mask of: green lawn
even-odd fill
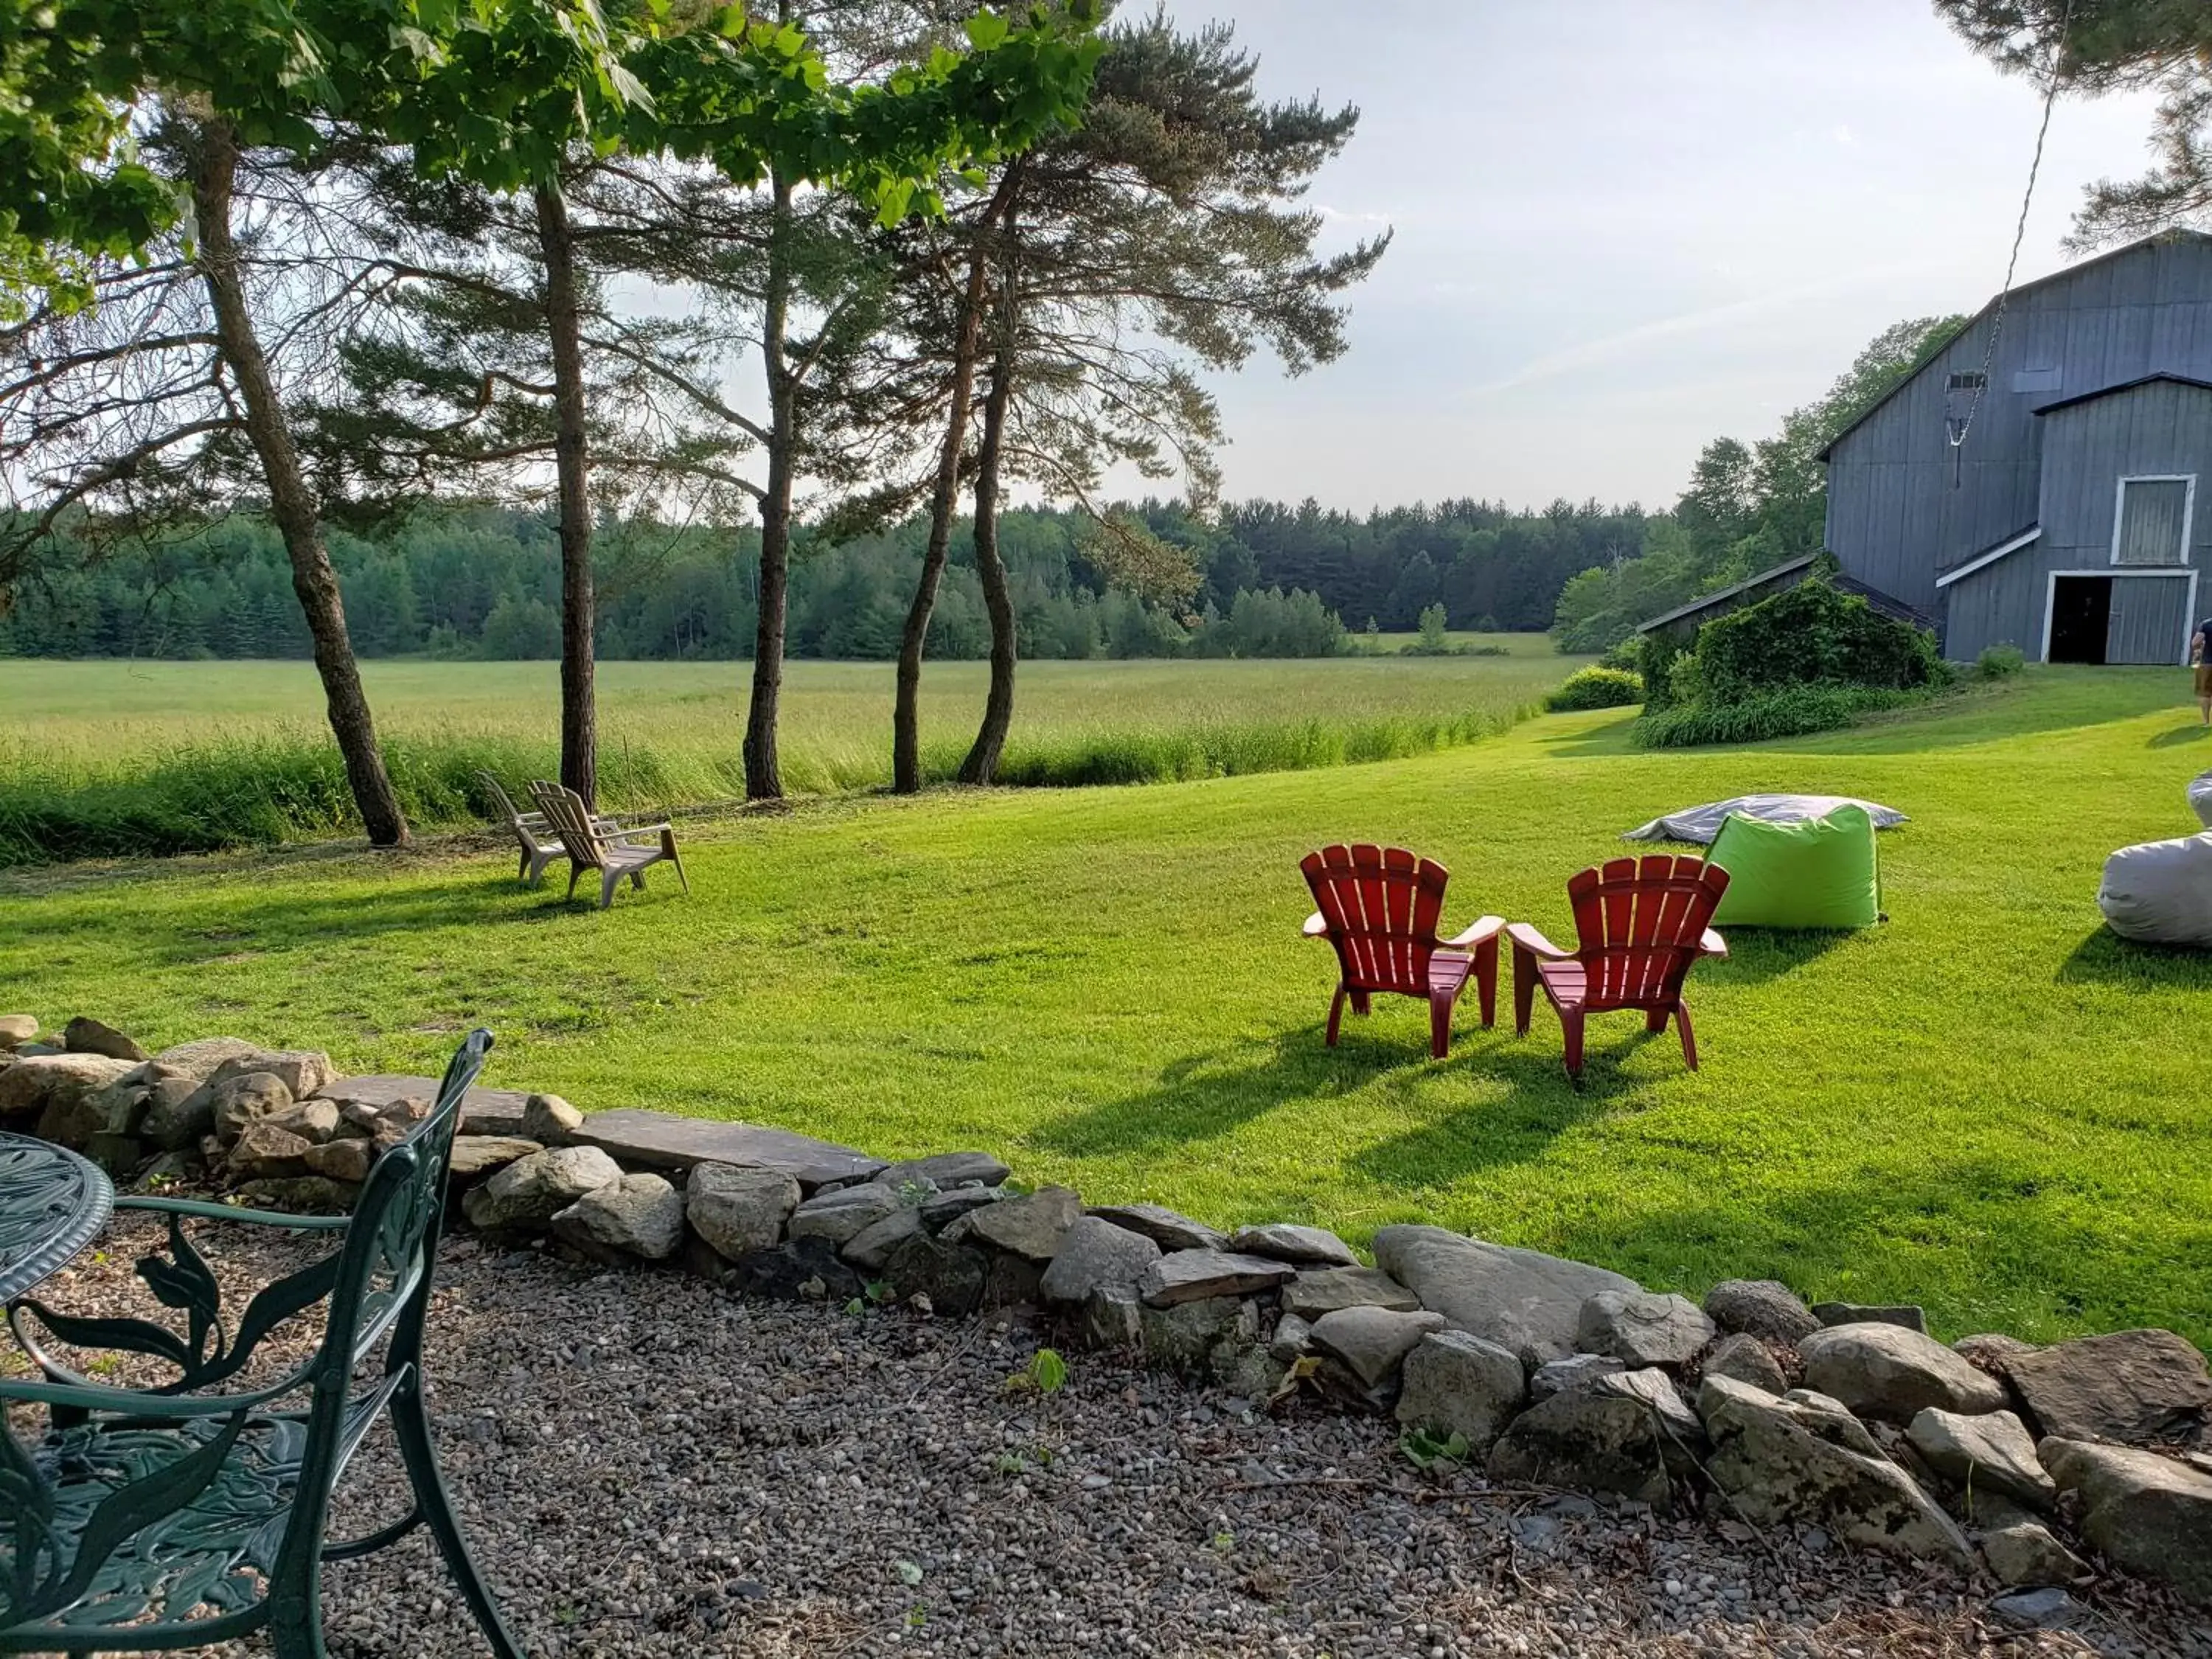
[[[2103,855],[2122,843],[2193,830],[2182,786],[2212,757],[2172,672],[2051,670],[1895,723],[1754,749],[1633,754],[1622,711],[1536,720],[1489,744],[1373,765],[1146,787],[847,801],[692,831],[692,897],[663,879],[605,915],[513,887],[511,860],[489,845],[387,860],[328,849],[112,872],[58,869],[0,880],[0,1004],[55,1022],[84,1011],[162,1043],[216,1031],[328,1048],[351,1069],[433,1068],[470,1021],[500,1033],[492,1080],[556,1090],[588,1109],[630,1104],[775,1122],[898,1155],[975,1144],[1099,1200],[1156,1199],[1218,1222],[1280,1217],[1330,1223],[1358,1241],[1385,1222],[1420,1218],[1594,1261],[1692,1293],[1723,1275],[1779,1276],[1813,1297],[1924,1301],[1944,1334],[2002,1328],[2031,1338],[2151,1323],[2212,1342],[2212,960],[2125,948],[2100,931],[2094,898]],[[1672,1036],[1649,1042],[1632,1016],[1596,1023],[1585,1089],[1568,1088],[1548,1013],[1525,1042],[1463,1023],[1452,1060],[1426,1060],[1421,1008],[1386,1004],[1332,1054],[1320,1042],[1332,965],[1297,933],[1308,905],[1295,860],[1329,838],[1396,841],[1437,855],[1455,871],[1452,926],[1492,909],[1566,933],[1563,879],[1659,810],[1759,787],[1868,794],[1913,815],[1882,841],[1888,926],[1844,939],[1736,935],[1733,957],[1692,978],[1705,1070],[1686,1075]]]

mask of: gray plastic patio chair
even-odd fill
[[[573,864],[568,895],[573,898],[577,880],[586,867],[600,871],[603,884],[599,908],[608,908],[621,878],[628,877],[636,890],[644,890],[644,869],[662,860],[672,863],[685,894],[690,889],[671,825],[665,822],[626,830],[616,829],[587,813],[579,795],[558,784],[538,780],[531,785],[532,793]],[[631,846],[631,840],[657,836],[658,846]]]

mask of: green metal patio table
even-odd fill
[[[109,1177],[90,1161],[64,1147],[28,1136],[0,1132],[0,1305],[7,1304],[64,1266],[105,1228],[113,1206],[113,1188]]]

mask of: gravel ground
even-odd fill
[[[2212,1656],[2203,1617],[2139,1584],[2114,1580],[2089,1591],[2075,1629],[2014,1634],[1988,1613],[1992,1585],[1734,1523],[1671,1520],[1413,1469],[1386,1425],[1300,1405],[1282,1416],[1094,1354],[1070,1354],[1067,1386],[1049,1399],[1007,1386],[1046,1334],[1023,1320],[947,1324],[906,1314],[736,1302],[677,1273],[592,1270],[462,1239],[447,1243],[430,1360],[442,1452],[469,1532],[526,1650],[534,1656],[912,1655],[1486,1656],[2120,1654]],[[485,1652],[425,1535],[325,1573],[326,1628],[337,1659]],[[42,1293],[70,1311],[157,1311],[129,1269],[152,1235],[134,1221]],[[382,1434],[348,1473],[337,1525],[349,1530],[399,1507],[405,1485]],[[246,1289],[285,1267],[283,1248],[230,1240],[218,1269]]]

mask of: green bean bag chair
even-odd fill
[[[1844,805],[1814,820],[1773,823],[1733,813],[1725,820],[1706,856],[1729,873],[1729,884],[1713,919],[1715,927],[1743,927],[1803,929],[1851,929],[1872,925],[1881,918],[1875,823],[1864,807]]]

